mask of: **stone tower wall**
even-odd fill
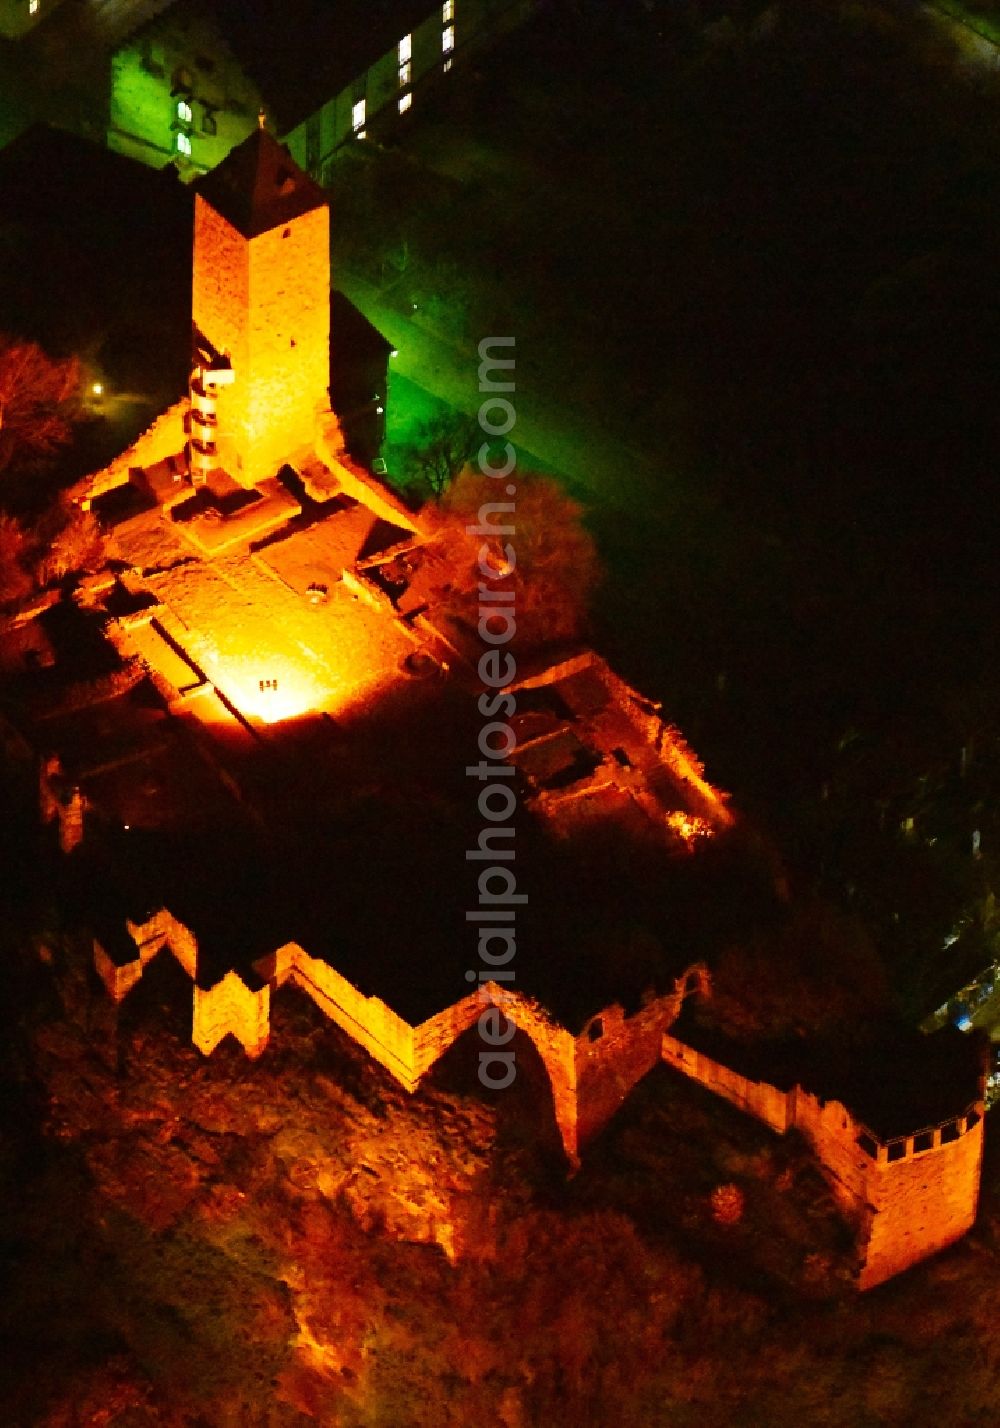
[[[889,1279],[914,1262],[955,1242],[971,1229],[977,1214],[984,1136],[984,1119],[980,1109],[971,1117],[958,1118],[957,1126],[966,1125],[954,1141],[942,1142],[923,1152],[911,1152],[897,1162],[879,1162],[868,1175],[868,1196],[876,1209],[859,1283],[865,1289]]]
[[[329,405],[329,211],[324,205],[252,239],[246,239],[201,196],[196,195],[192,318],[196,341],[200,333],[217,353],[229,355],[236,380],[217,392],[219,462],[236,479],[249,487],[274,474],[288,457],[315,442],[319,418]]]
[[[200,195],[195,195],[192,295],[192,319],[195,343],[201,333],[218,354],[228,354],[236,371],[245,369],[249,355],[247,315],[250,297],[250,246],[247,240]],[[232,398],[233,392],[225,391],[221,396],[225,399]],[[232,412],[226,415],[232,421]]]
[[[329,209],[324,205],[251,240],[249,333],[250,361],[244,478],[254,482],[274,472],[294,451],[315,445],[319,416],[329,407],[330,288]]]
[[[249,306],[250,284],[250,244],[200,195],[195,196],[193,281],[192,288],[193,362],[197,360],[197,347],[206,341],[214,356],[228,357],[236,373],[246,373],[249,365],[249,336],[246,318]],[[216,445],[220,464],[236,477],[241,463],[244,440],[244,394],[232,386],[220,388],[218,393]]]

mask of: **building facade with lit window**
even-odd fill
[[[173,162],[192,175],[212,168],[255,127],[260,108],[300,165],[321,182],[333,154],[346,142],[386,132],[410,111],[417,97],[463,60],[530,16],[537,0],[336,0],[283,0],[281,7],[249,7],[241,0],[177,0],[122,42],[112,58],[108,142],[111,148],[158,167]]]
[[[17,39],[32,29],[57,7],[61,0],[0,0],[0,36],[10,39]]]

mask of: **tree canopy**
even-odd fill
[[[527,473],[518,474],[515,497],[508,496],[497,482],[467,467],[462,471],[437,505],[425,507],[425,520],[448,557],[449,586],[440,593],[444,607],[469,625],[477,622],[482,576],[480,567],[481,553],[498,575],[496,585],[513,591],[518,636],[525,644],[538,645],[580,637],[586,627],[590,598],[600,578],[601,568],[595,542],[584,524],[582,507],[551,477]],[[480,523],[480,508],[499,501],[509,508],[496,514],[491,523],[512,528],[511,533],[484,537],[469,529]]]
[[[69,441],[78,412],[81,373],[80,362],[74,357],[59,359],[50,357],[37,344],[0,332],[0,474],[14,466],[35,466],[43,462]]]

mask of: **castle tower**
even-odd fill
[[[314,442],[318,415],[329,407],[329,210],[325,195],[265,129],[262,125],[196,184],[193,287],[192,472],[196,478],[217,465],[247,488],[274,474],[289,456]]]

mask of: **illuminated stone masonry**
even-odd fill
[[[488,1007],[496,1007],[534,1043],[549,1076],[557,1125],[569,1163],[578,1166],[581,1146],[608,1121],[637,1082],[658,1063],[664,1031],[676,1020],[689,989],[706,983],[707,969],[695,965],[678,978],[671,993],[654,999],[631,1017],[618,1004],[605,1008],[575,1036],[557,1022],[536,999],[491,981],[414,1027],[379,997],[363,995],[326,960],[314,958],[296,943],[288,943],[255,964],[253,985],[232,969],[210,988],[198,982],[198,946],[193,933],[164,908],[144,923],[127,925],[136,956],[124,962],[113,957],[97,938],[94,942],[94,965],[111,998],[119,1004],[137,984],[151,960],[165,949],[170,951],[193,982],[192,1041],[203,1054],[210,1054],[228,1034],[235,1038],[250,1057],[257,1058],[269,1043],[271,997],[287,984],[304,991],[322,1012],[412,1093],[440,1058]]]
[[[198,984],[198,945],[191,931],[164,909],[146,922],[127,926],[136,956],[119,962],[95,939],[94,965],[113,1000],[119,1004],[139,981],[152,958],[168,948],[193,982],[192,1040],[207,1055],[229,1034],[254,1058],[268,1046],[272,997],[287,984],[304,991],[323,1013],[412,1093],[448,1049],[490,1007],[496,1007],[534,1043],[549,1077],[555,1117],[569,1164],[579,1166],[582,1147],[609,1121],[638,1082],[661,1060],[782,1135],[794,1128],[804,1135],[856,1236],[858,1258],[857,1287],[868,1290],[962,1237],[975,1222],[982,1160],[985,1105],[982,1096],[949,1120],[888,1139],[879,1136],[836,1100],[824,1100],[797,1084],[786,1090],[747,1078],[670,1034],[689,994],[705,998],[711,988],[709,970],[698,963],[677,978],[673,988],[628,1017],[619,1005],[604,1007],[574,1037],[534,998],[491,982],[414,1026],[379,997],[363,995],[327,961],[290,942],[255,964],[252,984],[232,970],[210,988]]]
[[[602,938],[596,992],[580,967],[552,966],[549,933],[535,937],[536,966],[523,959],[516,991],[491,980],[453,1001],[452,988],[475,980],[442,925],[442,884],[420,867],[434,895],[426,962],[400,967],[395,942],[413,934],[411,915],[399,891],[398,927],[377,944],[367,924],[346,954],[344,881],[303,933],[295,919],[331,872],[308,846],[331,803],[353,842],[352,787],[363,814],[394,830],[410,806],[437,814],[415,834],[431,845],[441,834],[445,795],[406,745],[413,723],[390,724],[382,744],[361,716],[384,710],[414,712],[417,668],[440,699],[424,709],[432,743],[440,747],[451,698],[474,687],[468,652],[435,624],[435,610],[392,597],[379,565],[428,550],[418,522],[393,493],[349,460],[328,398],[329,216],[324,195],[262,128],[196,186],[192,373],[189,397],[164,413],[127,452],[78,488],[77,499],[103,519],[116,573],[81,590],[79,605],[98,619],[122,664],[91,688],[98,711],[82,730],[58,709],[41,737],[40,809],[64,853],[86,860],[92,845],[142,873],[179,843],[181,880],[133,902],[128,922],[94,937],[94,966],[115,1004],[121,1003],[166,948],[192,985],[192,1040],[207,1056],[229,1035],[257,1058],[269,1042],[273,998],[294,986],[411,1093],[488,1007],[499,1007],[536,1048],[549,1076],[557,1125],[570,1165],[643,1077],[662,1060],[782,1132],[801,1130],[858,1230],[862,1289],[878,1283],[964,1234],[975,1218],[983,1133],[982,1100],[945,1123],[884,1143],[836,1101],[748,1080],[670,1035],[689,996],[709,993],[709,970],[698,960],[661,962],[655,991],[620,985],[629,949]],[[581,650],[518,681],[513,761],[537,835],[577,858],[595,828],[626,850],[631,893],[612,875],[608,901],[641,896],[733,836],[734,816],[678,730],[592,651]],[[237,828],[266,831],[256,863],[230,888],[222,927],[210,928],[218,838],[236,843]],[[262,879],[277,864],[282,818],[288,839],[273,888],[278,910],[250,950],[231,922],[249,880],[266,888],[255,917],[273,891]],[[582,880],[605,874],[605,844],[596,861],[558,892],[562,922]],[[178,916],[178,898],[196,873],[203,878],[201,910]],[[594,1004],[574,1022],[564,990],[574,975]],[[351,731],[389,767],[369,771],[351,745]],[[207,844],[184,839],[208,810],[214,817]],[[372,955],[385,961],[370,996],[361,991]],[[130,700],[138,680],[160,700]],[[107,757],[97,747],[108,730],[118,742]],[[409,973],[408,1004],[399,977]]]
[[[586,650],[513,685],[521,711],[512,720],[519,741],[512,758],[532,789],[531,806],[559,827],[569,829],[588,803],[611,818],[624,807],[637,809],[665,833],[668,842],[692,848],[700,841],[734,825],[725,797],[704,778],[704,768],[677,728],[663,720],[659,706],[634,691],[594,652]]]
[[[194,257],[192,308],[194,368],[210,388],[219,388],[209,424],[191,431],[193,470],[221,467],[248,488],[275,474],[292,452],[314,444],[321,415],[329,408],[329,208],[324,194],[265,130],[259,129],[195,186]]]
[[[910,1134],[884,1140],[836,1100],[823,1100],[797,1084],[786,1090],[746,1077],[668,1034],[663,1037],[663,1059],[674,1068],[781,1134],[795,1128],[806,1138],[845,1213],[856,1226],[860,1264],[857,1286],[868,1290],[962,1237],[972,1226],[976,1218],[983,1150],[985,1105],[983,1084],[978,1098],[960,1113],[939,1124],[916,1128]]]

